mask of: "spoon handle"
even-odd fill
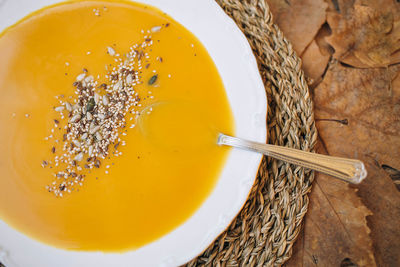
[[[259,143],[221,134],[218,139],[218,144],[230,146],[256,152],[293,164],[304,167],[327,174],[340,179],[354,184],[358,184],[367,176],[367,172],[363,163],[359,160],[335,157],[313,153],[286,147]]]

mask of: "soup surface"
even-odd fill
[[[130,2],[114,1],[73,1],[46,8],[31,15],[5,31],[0,37],[0,152],[0,218],[20,231],[48,244],[65,249],[84,250],[119,251],[139,247],[160,237],[178,226],[191,216],[211,192],[230,150],[216,145],[218,132],[233,134],[233,118],[222,82],[215,66],[202,44],[185,28],[157,9]],[[54,173],[59,167],[43,167],[42,161],[53,158],[60,149],[57,145],[62,135],[61,127],[54,132],[54,121],[60,114],[53,108],[59,105],[59,97],[73,99],[74,95],[73,83],[84,68],[101,80],[108,72],[105,66],[116,63],[107,51],[110,46],[121,55],[128,52],[130,47],[152,34],[153,45],[148,49],[149,57],[139,73],[143,83],[134,87],[142,98],[141,104],[144,109],[140,116],[128,118],[137,127],[126,127],[120,141],[127,145],[117,147],[120,152],[118,158],[112,155],[103,160],[100,168],[84,169],[85,181],[71,193],[64,193],[62,197],[47,191],[46,186],[55,181]],[[157,80],[149,82],[156,72]],[[158,27],[156,32],[147,31]]]

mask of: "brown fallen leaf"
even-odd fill
[[[396,186],[396,187],[400,192],[400,170],[394,168],[390,166],[383,164],[381,167],[384,169],[393,181]]]
[[[326,38],[332,34],[332,32],[328,24],[326,23],[324,23],[318,32],[315,38],[315,40],[320,50],[322,55],[326,56],[327,55],[331,56],[335,52],[331,45],[326,41]]]
[[[303,63],[302,67],[306,75],[306,77],[310,79],[309,84],[309,88],[315,88],[322,80],[324,74],[327,69],[328,64],[334,52],[333,48],[326,42],[326,37],[331,35],[331,31],[328,24],[325,22],[319,30],[313,41],[308,45],[306,49],[301,56],[302,62]]]
[[[305,223],[300,237],[294,246],[293,255],[285,265],[286,267],[295,266],[375,266],[375,262],[372,250],[372,241],[369,235],[370,230],[367,226],[366,216],[372,214],[361,202],[360,198],[356,194],[356,190],[352,188],[346,183],[322,174],[317,174],[310,197],[310,203],[308,212],[305,219]],[[321,142],[317,151],[320,153],[327,152],[321,149]],[[355,265],[344,265],[351,263]]]
[[[326,68],[330,58],[329,54],[324,55],[317,44],[317,43],[314,39],[309,46],[305,50],[301,58],[303,63],[302,67],[305,73],[305,75],[313,80],[313,84],[319,82]]]
[[[267,2],[273,15],[274,21],[284,33],[286,38],[291,41],[293,48],[299,56],[301,55],[307,46],[311,43],[321,26],[326,20],[326,13],[327,5],[324,0],[267,0]]]
[[[359,70],[345,67],[335,61],[328,70],[322,82],[315,90],[316,118],[334,119],[338,121],[317,121],[321,136],[329,152],[337,156],[359,157],[366,163],[369,174],[368,180],[357,187],[361,200],[374,214],[366,218],[371,231],[370,236],[373,242],[375,260],[378,266],[400,266],[400,228],[398,222],[400,218],[400,198],[397,190],[400,186],[400,125],[400,75],[391,83],[399,71],[399,66],[394,66],[383,69]],[[362,68],[367,67],[385,66],[400,62],[399,37],[399,4],[389,0],[376,1],[370,0],[360,1],[328,0],[328,25],[324,23],[315,38],[319,51],[311,41],[309,51],[305,50],[302,55],[306,72],[311,73],[309,60],[322,61],[329,55],[335,53],[334,57],[349,65]],[[351,209],[346,213],[339,213],[338,217],[344,224],[339,227],[333,223],[329,225],[322,223],[324,227],[332,230],[325,238],[325,242],[319,249],[315,249],[315,243],[310,243],[316,235],[315,223],[323,214],[315,203],[325,191],[327,200],[341,198],[342,194],[333,187],[324,185],[330,179],[318,174],[310,200],[310,210],[306,217],[303,235],[295,245],[294,256],[288,263],[294,266],[300,265],[311,266],[316,264],[322,266],[331,265],[352,266],[356,263],[369,265],[362,259],[363,252],[370,259],[370,244],[367,239],[357,246],[362,252],[352,250],[351,256],[345,256],[337,252],[335,244],[343,248],[352,243],[348,240],[364,240],[351,237],[360,234],[365,237],[367,230],[360,227],[354,232],[352,227],[353,217],[362,217],[357,209]],[[278,24],[295,47],[301,32],[291,16],[302,12],[286,7],[283,1],[269,1]],[[344,188],[347,194],[353,196],[345,200],[347,205],[358,203],[351,188]],[[347,239],[343,229],[349,229]],[[319,52],[322,59],[316,59]],[[344,207],[333,207],[339,210]],[[303,7],[296,6],[300,11]],[[324,232],[319,238],[324,238]],[[330,213],[328,208],[325,213]]]
[[[400,4],[393,0],[357,0],[353,1],[343,0],[327,1],[330,5],[327,14],[327,21],[332,31],[332,35],[326,39],[331,44],[335,50],[334,57],[340,61],[349,65],[362,68],[371,67],[381,67],[400,62]]]
[[[394,182],[400,169],[400,65],[377,69],[357,69],[346,67],[337,62],[331,63],[322,83],[314,90],[315,114],[320,137],[330,155],[362,159],[366,165],[368,172],[368,176],[366,180],[356,187],[363,203],[374,214],[367,217],[368,226],[371,230],[375,258],[378,266],[400,266],[400,223],[400,194]],[[351,220],[353,214],[349,213],[347,218],[342,221]],[[328,120],[332,119],[337,119],[345,124]],[[338,196],[332,193],[333,198]],[[312,196],[310,202],[313,203]]]

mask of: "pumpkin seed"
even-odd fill
[[[156,81],[158,77],[157,73],[156,75],[153,75],[148,82],[149,85],[153,85]]]

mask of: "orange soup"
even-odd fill
[[[7,29],[0,37],[0,152],[0,218],[23,233],[50,245],[65,249],[93,251],[120,251],[137,248],[159,238],[180,225],[194,213],[211,192],[220,174],[229,150],[216,145],[218,133],[234,134],[233,117],[222,82],[214,63],[201,43],[186,29],[167,15],[151,7],[126,1],[71,1],[40,10]],[[100,115],[87,113],[113,103],[113,86],[125,71],[123,84],[131,83],[131,91],[136,100],[118,119],[123,122],[117,139],[111,141],[110,136],[97,136],[95,123],[88,131],[95,142],[108,141],[113,151],[103,157],[97,166],[87,149],[78,150],[82,143],[76,144],[67,137],[70,125],[77,121],[65,102],[77,103],[76,87],[82,86],[78,81],[84,76],[97,80],[78,114],[81,121],[99,120]],[[75,147],[72,164],[79,167],[80,175],[70,173],[65,177],[80,177],[79,183],[65,186],[64,177],[57,175],[67,167],[57,162],[70,147]],[[124,64],[124,57],[132,52],[136,60],[129,71],[117,67]],[[111,72],[122,71],[118,79]],[[102,94],[99,99],[94,100],[95,92]],[[87,135],[81,131],[79,142]],[[112,99],[104,99],[105,95]]]

